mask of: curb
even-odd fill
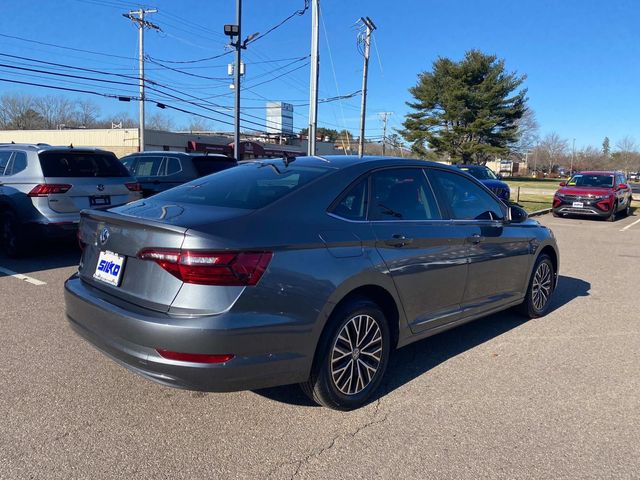
[[[544,209],[543,209],[529,213],[528,217],[539,216],[550,213],[551,212],[551,208],[546,208]]]

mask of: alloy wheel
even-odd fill
[[[539,311],[543,309],[547,303],[552,293],[552,269],[546,261],[539,264],[539,265],[534,275],[531,294],[534,307]]]
[[[350,319],[343,327],[337,336],[333,346],[330,362],[331,376],[336,388],[345,395],[355,395],[365,389],[373,380],[381,364],[383,346],[381,329],[377,321],[369,315],[361,314]]]

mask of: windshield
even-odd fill
[[[114,154],[103,152],[52,151],[39,153],[39,158],[44,177],[129,177],[130,175],[127,169],[117,158]]]
[[[593,187],[613,187],[614,181],[614,174],[602,174],[598,175],[594,174],[576,174],[568,181],[568,186]]]
[[[269,204],[332,170],[328,167],[297,165],[291,162],[288,166],[281,160],[271,160],[267,162],[255,162],[243,164],[188,183],[157,195],[153,198],[159,200],[180,203],[188,203],[201,205],[247,209],[259,209]]]
[[[465,166],[459,167],[461,171],[462,170],[470,174],[474,177],[479,180],[497,180],[497,178],[493,171],[486,167],[478,166],[473,166],[471,167]]]

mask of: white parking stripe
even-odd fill
[[[0,273],[7,275],[26,282],[37,286],[46,285],[46,282],[41,281],[31,277],[15,272],[11,270],[0,267]]]
[[[640,219],[637,220],[621,229],[620,231],[624,231],[639,223],[640,223]]]

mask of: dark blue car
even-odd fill
[[[510,189],[507,183],[500,180],[492,170],[485,166],[480,165],[462,164],[458,164],[458,168],[468,173],[477,179],[493,192],[496,196],[506,203],[509,203],[510,193]]]

